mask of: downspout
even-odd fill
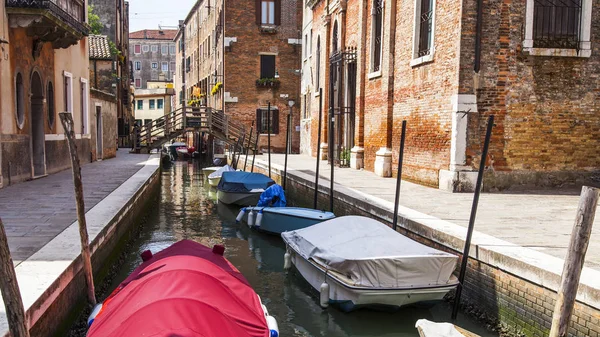
[[[483,0],[478,0],[477,5],[476,33],[475,48],[475,56],[474,69],[475,73],[479,73],[480,69],[481,57],[481,51],[482,29],[483,3]]]
[[[94,60],[94,86],[96,89],[100,89],[98,88],[98,84],[97,80],[98,82],[97,69],[97,60]]]

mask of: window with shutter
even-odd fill
[[[281,0],[256,0],[256,23],[260,25],[280,25],[281,9]]]
[[[269,112],[267,108],[256,109],[256,123],[259,134],[269,134],[269,123],[271,131],[270,134],[279,134],[279,110],[275,107],[271,107],[270,114],[270,124],[269,121]]]
[[[261,68],[260,78],[274,78],[275,76],[275,55],[261,55]]]

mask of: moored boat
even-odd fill
[[[250,227],[258,230],[274,234],[280,234],[287,231],[291,231],[309,227],[321,222],[332,219],[336,216],[331,212],[306,208],[294,207],[257,207],[246,207],[241,211],[246,222]]]
[[[360,216],[344,216],[319,223],[307,228],[281,233],[286,246],[285,266],[289,267],[293,264],[310,285],[320,292],[320,304],[325,307],[331,303],[338,305],[344,311],[350,311],[360,307],[395,308],[417,303],[432,303],[442,300],[447,293],[458,285],[457,279],[452,275],[458,260],[457,256],[425,246],[396,232],[384,224],[372,219]]]
[[[213,187],[217,187],[220,180],[223,172],[234,171],[236,170],[231,167],[232,166],[226,165],[214,172],[208,175],[208,179],[209,185]]]
[[[208,178],[209,175],[213,173],[222,168],[222,166],[215,166],[211,167],[208,167],[202,168],[202,170],[204,177]]]
[[[89,329],[87,337],[145,336],[162,337],[180,336],[185,337],[236,336],[268,337],[278,336],[277,322],[269,313],[247,281],[235,267],[222,256],[225,249],[221,246],[216,246],[211,249],[193,241],[185,240],[174,244],[153,256],[148,252],[143,253],[144,262],[101,304],[95,308],[88,321]]]
[[[230,171],[228,172],[223,172],[221,179],[217,187],[218,193],[218,198],[219,202],[227,204],[233,204],[242,206],[251,205],[256,205],[261,195],[267,188],[275,183],[271,178],[259,173],[253,173],[241,171]]]
[[[480,337],[480,336],[467,330],[450,323],[442,323],[434,322],[424,319],[419,319],[415,325],[419,333],[420,337]]]
[[[241,209],[236,221],[240,221],[245,220],[249,227],[273,234],[280,234],[286,231],[290,231],[305,228],[324,221],[331,219],[335,217],[334,213],[307,208],[293,207],[286,207],[287,203],[284,191],[280,185],[274,184],[265,190],[261,195],[257,206],[253,207],[246,207]]]

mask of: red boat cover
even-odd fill
[[[196,242],[185,240],[174,244],[140,265],[111,295],[104,303],[104,307],[93,323],[88,333],[89,337],[145,336],[160,337],[221,337],[225,336],[246,337],[268,337],[270,334],[258,296],[238,270],[222,256],[214,253],[208,248]]]

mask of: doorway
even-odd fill
[[[45,140],[44,117],[44,100],[42,80],[38,72],[33,72],[31,79],[31,145],[32,155],[33,177],[38,177],[46,175],[45,152]]]
[[[103,158],[103,134],[102,115],[101,106],[96,106],[96,134],[97,156],[97,160],[102,160]]]

